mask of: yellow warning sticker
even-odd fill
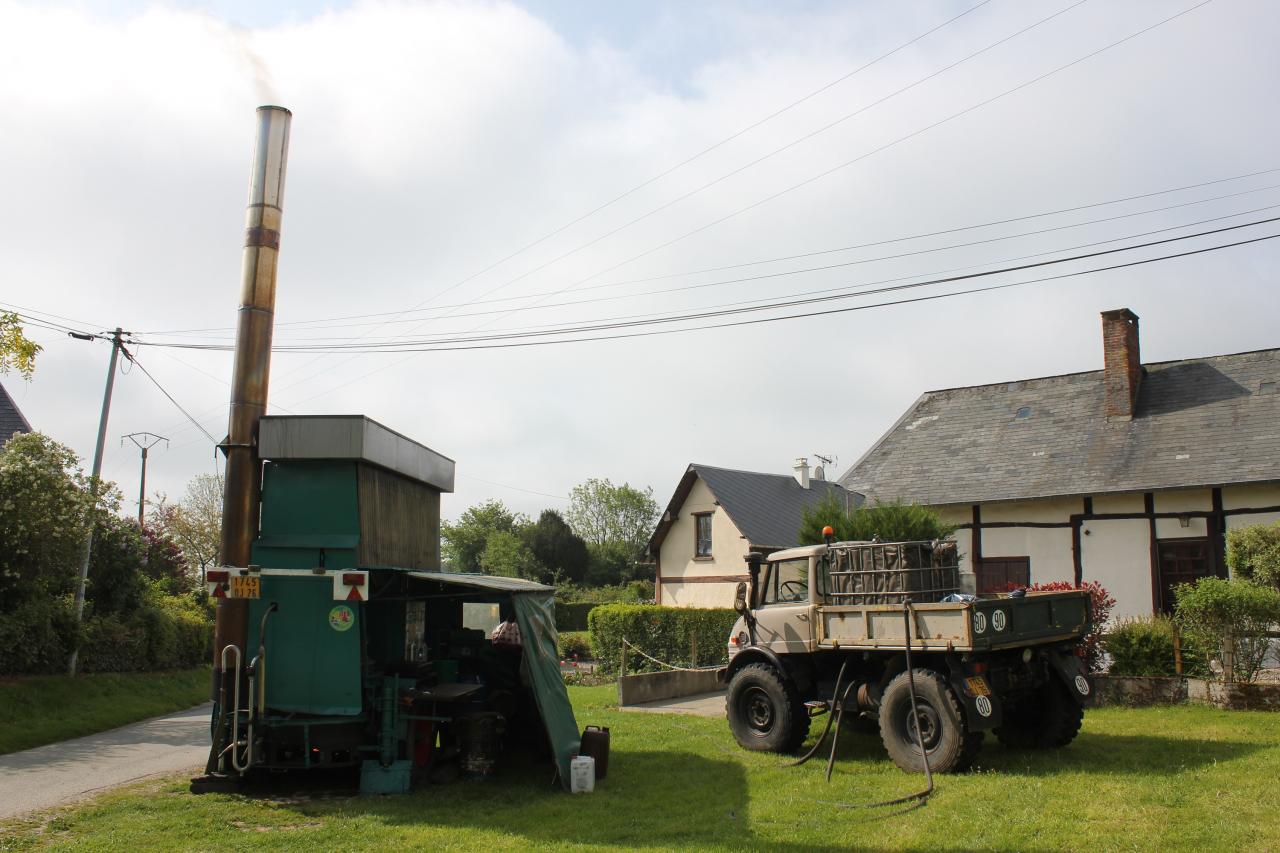
[[[987,696],[991,695],[991,691],[983,676],[966,677],[966,684],[971,695],[976,696]]]

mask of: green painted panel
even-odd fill
[[[348,461],[322,462],[291,462],[286,464],[267,462],[264,467],[260,534],[253,547],[252,558],[254,563],[271,568],[310,569],[319,565],[321,549],[325,552],[324,567],[332,569],[353,568],[356,564],[355,550],[359,542],[360,529],[356,463]]]
[[[249,646],[246,663],[258,653],[259,639],[258,633],[263,615],[272,602],[277,602],[280,608],[269,616],[266,631],[266,705],[273,710],[324,715],[357,715],[362,711],[361,671],[362,603],[333,601],[332,580],[328,577],[303,575],[296,577],[270,575],[262,577],[262,598],[250,602]]]

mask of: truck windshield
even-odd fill
[[[771,563],[765,580],[760,602],[760,606],[808,602],[808,558]]]

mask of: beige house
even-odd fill
[[[797,459],[794,476],[768,474],[689,464],[647,547],[656,564],[656,600],[661,605],[695,607],[731,607],[737,582],[747,579],[744,557],[750,551],[767,553],[796,545],[804,508],[830,494],[855,507],[862,499],[837,483],[825,481],[819,468],[812,476],[806,459]]]
[[[1169,610],[1173,585],[1208,575],[1225,576],[1224,533],[1235,527],[1280,520],[1280,348],[1143,365],[1139,353],[1138,317],[1127,309],[1103,312],[1104,369],[1096,371],[929,392],[921,396],[888,432],[839,480],[843,486],[874,499],[903,499],[937,507],[948,520],[957,523],[962,565],[979,591],[1003,591],[1009,583],[1099,580],[1119,602],[1113,615],[1122,617]]]

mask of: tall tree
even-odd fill
[[[482,571],[481,559],[491,534],[498,532],[513,533],[526,521],[523,516],[511,511],[499,500],[491,500],[466,509],[455,523],[444,522],[441,527],[442,544],[445,560],[453,571],[473,573]]]
[[[187,485],[183,498],[176,504],[169,504],[162,494],[152,515],[152,523],[180,548],[188,569],[193,578],[202,578],[205,570],[216,562],[219,555],[222,506],[222,481],[214,473],[195,476]]]
[[[36,356],[42,351],[42,347],[26,338],[18,316],[11,312],[0,312],[0,375],[6,375],[15,369],[26,379],[30,379],[35,363]]]
[[[550,581],[559,579],[581,584],[586,578],[589,559],[587,543],[576,534],[557,510],[547,509],[541,513],[537,522],[524,528],[522,534],[527,545],[540,564],[546,569],[546,574],[539,580]]]
[[[607,479],[592,478],[573,488],[570,494],[570,506],[565,516],[574,532],[592,545],[604,546],[610,543],[623,543],[632,561],[640,558],[659,514],[658,506],[649,486],[643,492],[626,483],[616,486]]]
[[[496,530],[490,532],[485,541],[485,546],[479,558],[479,569],[486,574],[540,580],[545,575],[546,571],[520,534],[514,530]]]

